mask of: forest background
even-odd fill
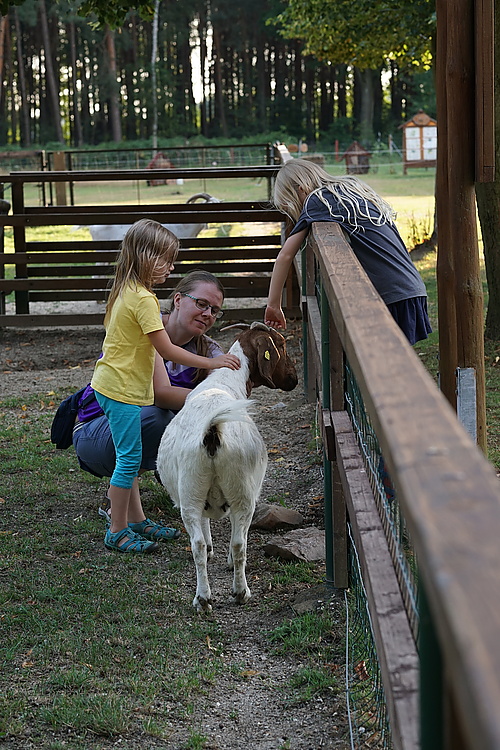
[[[38,147],[56,150],[63,148],[161,148],[232,142],[281,141],[341,154],[355,139],[373,153],[402,148],[402,125],[421,108],[434,118],[436,114],[433,62],[435,58],[436,8],[434,0],[256,0],[243,4],[229,0],[61,0],[0,0],[0,151]],[[488,338],[500,338],[500,180],[476,186],[489,294],[485,331]],[[500,171],[500,31],[495,28],[495,114],[497,175]],[[500,14],[496,14],[495,25],[500,25]]]
[[[207,139],[303,141],[331,151],[336,140],[345,149],[356,138],[366,147],[384,149],[388,138],[401,145],[401,124],[420,109],[435,117],[435,97],[430,53],[434,25],[433,6],[428,0],[367,3],[363,1],[330,3],[320,0],[257,0],[242,5],[231,0],[158,0],[151,9],[144,3],[118,7],[115,1],[90,0],[82,4],[60,0],[26,0],[18,5],[2,0],[0,22],[0,148],[42,146],[46,148],[135,144],[197,145]]]

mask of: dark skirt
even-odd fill
[[[432,330],[427,311],[427,297],[421,296],[403,300],[387,306],[391,314],[399,326],[406,336],[410,344],[413,345],[418,341],[426,339]]]

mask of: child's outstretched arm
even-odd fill
[[[264,317],[264,322],[271,327],[276,328],[286,328],[286,321],[281,306],[281,301],[284,285],[291,265],[307,234],[308,228],[296,233],[288,238],[283,245],[276,259],[273,270],[270,285],[267,305]]]
[[[240,360],[235,355],[229,354],[224,354],[212,358],[200,356],[192,353],[172,343],[171,339],[163,328],[147,334],[152,344],[163,359],[171,361],[180,364],[198,368],[210,370],[225,367],[236,370],[240,368]]]

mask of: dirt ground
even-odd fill
[[[215,557],[210,569],[214,603],[214,616],[231,635],[228,659],[240,663],[257,677],[235,687],[227,678],[218,680],[216,687],[196,705],[191,725],[199,725],[211,743],[202,747],[232,750],[318,750],[322,748],[350,748],[343,688],[343,664],[337,665],[340,689],[287,709],[269,686],[285,685],[299,665],[291,656],[273,654],[263,633],[277,624],[277,619],[296,615],[299,599],[310,599],[310,606],[328,606],[337,610],[341,620],[343,603],[329,596],[325,587],[308,591],[304,584],[292,584],[278,611],[271,607],[263,613],[262,598],[266,596],[264,576],[259,576],[259,568],[264,565],[263,547],[270,536],[265,533],[250,531],[248,569],[253,598],[243,609],[229,603],[229,577],[225,565],[225,549],[228,538],[229,522],[223,521],[213,525]],[[315,446],[313,427],[315,418],[314,405],[305,402],[302,386],[300,324],[287,329],[288,347],[297,364],[300,376],[299,386],[291,394],[259,387],[251,394],[255,401],[255,418],[269,450],[269,466],[262,493],[262,500],[281,502],[303,514],[305,526],[323,527],[323,482],[319,446]],[[102,328],[66,329],[0,329],[0,399],[46,392],[67,387],[81,387],[89,381],[102,341]],[[139,746],[146,748],[184,748],[188,735],[188,726],[176,728],[169,743],[143,742]],[[226,351],[236,336],[236,331],[211,332]],[[239,718],[237,723],[229,718],[236,710]]]

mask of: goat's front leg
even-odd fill
[[[231,511],[231,539],[228,557],[228,566],[234,569],[233,584],[232,592],[236,603],[243,604],[247,602],[251,597],[251,593],[247,584],[246,575],[247,540],[248,532],[252,518],[255,504],[250,503],[250,509],[235,511]]]
[[[201,512],[197,515],[194,508],[189,511],[182,509],[181,513],[184,525],[190,537],[191,548],[196,570],[197,583],[196,594],[193,601],[193,605],[198,612],[204,612],[208,613],[212,611],[211,591],[208,578],[207,563],[208,552],[206,538],[204,533],[205,519],[202,519]],[[208,532],[210,536],[210,530],[208,525]]]

